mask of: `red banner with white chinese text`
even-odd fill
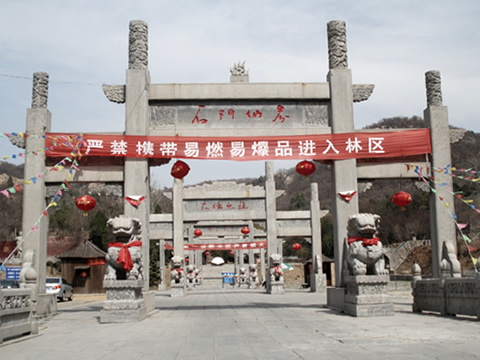
[[[336,160],[358,158],[382,158],[418,155],[431,153],[431,145],[429,128],[397,131],[370,132],[312,135],[247,137],[185,137],[163,136],[138,136],[86,134],[82,135],[74,134],[50,133],[46,134],[46,156],[51,157],[59,157],[68,156],[73,152],[78,153],[83,156],[103,156],[145,158],[170,158],[247,161],[264,160],[295,160],[300,159],[323,160]]]
[[[212,251],[219,250],[240,250],[259,249],[267,247],[267,241],[256,241],[254,242],[228,243],[218,244],[184,244],[184,250],[199,250],[203,251],[208,250]]]

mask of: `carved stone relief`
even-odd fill
[[[33,76],[32,104],[32,108],[47,108],[48,92],[49,75],[44,72],[36,72]]]
[[[329,69],[346,69],[348,66],[347,56],[346,33],[346,29],[345,22],[341,21],[332,21],[327,24],[328,45],[329,61]]]
[[[131,21],[129,26],[130,30],[129,37],[129,69],[140,70],[147,69],[148,65],[148,26],[146,22],[142,21]]]
[[[429,71],[425,73],[426,78],[427,100],[427,105],[432,106],[442,106],[442,101],[441,80],[441,76],[439,71]]]

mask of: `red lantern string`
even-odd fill
[[[292,249],[296,251],[301,249],[302,247],[302,245],[298,243],[295,243],[292,245]]]
[[[246,226],[241,229],[242,234],[247,235],[250,233],[250,228],[249,230],[248,226]]]
[[[190,168],[187,163],[184,162],[178,159],[172,167],[171,171],[171,175],[176,178],[178,179],[182,179],[189,173],[190,169]]]
[[[76,199],[75,204],[79,209],[83,211],[83,215],[87,217],[88,213],[86,213],[96,207],[96,200],[92,197],[88,195],[84,195]]]
[[[307,176],[311,175],[314,171],[315,173],[316,168],[314,163],[310,161],[305,160],[298,163],[295,168],[297,172],[298,173],[306,177]]]
[[[392,202],[396,205],[402,208],[402,210],[405,210],[405,207],[411,204],[412,200],[412,198],[410,194],[406,192],[400,191],[392,196]]]

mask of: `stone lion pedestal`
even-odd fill
[[[173,297],[184,297],[186,294],[185,284],[183,283],[179,283],[177,284],[171,284],[171,291],[170,296]]]
[[[285,293],[284,286],[284,281],[283,280],[279,281],[271,282],[270,287],[270,294],[283,294]]]
[[[346,286],[344,302],[344,312],[349,315],[360,317],[387,316],[394,316],[393,302],[388,294],[389,275],[358,275],[356,276],[349,276],[345,277],[345,284]]]
[[[106,300],[100,314],[100,323],[117,323],[138,322],[143,320],[146,318],[147,314],[145,303],[142,297],[142,291],[144,284],[144,280],[104,280],[103,286],[106,290]]]

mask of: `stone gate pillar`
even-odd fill
[[[454,197],[451,193],[443,190],[453,188],[453,181],[451,176],[446,176],[433,170],[431,174],[432,178],[430,186],[441,193],[442,201],[438,195],[432,192],[430,194],[430,214],[432,246],[432,274],[434,278],[440,278],[440,266],[441,260],[445,257],[450,266],[450,271],[452,276],[457,277],[461,277],[461,267],[457,257],[456,228],[451,215],[455,213],[454,204]],[[430,130],[432,148],[431,165],[433,169],[443,168],[451,165],[451,153],[449,133],[448,108],[442,104],[441,79],[440,71],[428,71],[426,75],[427,107],[424,111],[424,118]],[[445,203],[449,203],[449,208],[445,209]]]
[[[311,213],[311,223],[312,233],[311,237],[312,251],[312,271],[310,279],[310,288],[311,292],[324,292],[326,289],[326,278],[323,273],[322,258],[322,249],[321,226],[321,222],[320,203],[318,199],[318,183],[311,183],[311,201],[310,205]]]
[[[129,65],[126,75],[125,102],[125,135],[148,135],[150,114],[149,109],[149,92],[150,77],[148,69],[148,26],[146,22],[140,21],[131,21],[129,29]],[[150,179],[148,158],[126,158],[124,169],[124,196],[139,195],[145,196],[145,200],[136,207],[124,202],[124,212],[127,217],[138,218],[142,225],[142,237],[144,276],[145,280],[144,291],[149,290],[149,252],[150,246],[149,241]],[[150,150],[147,143],[138,144],[137,151],[146,154]]]
[[[163,239],[159,240],[159,257],[160,265],[159,269],[160,275],[160,279],[158,287],[158,290],[166,290],[167,288],[167,281],[165,277],[166,273],[165,268],[165,257],[166,259],[165,252],[165,241],[166,240]]]
[[[265,166],[266,179],[265,186],[265,197],[266,217],[267,239],[267,260],[268,266],[265,274],[266,276],[266,288],[268,293],[272,293],[272,288],[271,279],[269,275],[270,263],[270,259],[271,255],[277,253],[278,248],[276,213],[276,196],[274,176],[274,170],[273,161],[266,161]]]
[[[48,229],[48,216],[41,216],[46,207],[46,199],[45,180],[44,176],[39,177],[38,174],[44,174],[46,169],[45,164],[45,133],[50,131],[51,123],[51,114],[47,107],[49,78],[47,73],[38,72],[33,75],[33,92],[31,109],[27,109],[26,132],[28,136],[25,140],[25,154],[24,179],[37,178],[36,184],[24,186],[23,205],[22,232],[24,241],[23,246],[21,279],[22,285],[31,288],[33,300],[36,304],[37,315],[43,315],[47,309],[47,299],[45,298],[46,260]],[[42,301],[42,296],[46,300],[44,305]]]
[[[183,200],[184,198],[183,193],[184,183],[183,179],[174,179],[173,190],[173,243],[174,251],[173,256],[179,256],[184,258],[185,254],[184,249],[184,239],[183,224],[184,220],[183,205]]]
[[[352,76],[347,62],[346,31],[345,23],[341,21],[332,21],[327,24],[328,39],[329,65],[330,70],[327,77],[330,89],[329,119],[332,133],[343,133],[354,132]],[[346,229],[348,218],[352,215],[358,213],[358,197],[354,196],[349,202],[342,199],[337,193],[348,191],[357,191],[357,172],[355,159],[332,161],[332,178],[334,195],[333,208],[335,271],[335,281],[336,287],[343,287],[343,248],[347,233]]]

